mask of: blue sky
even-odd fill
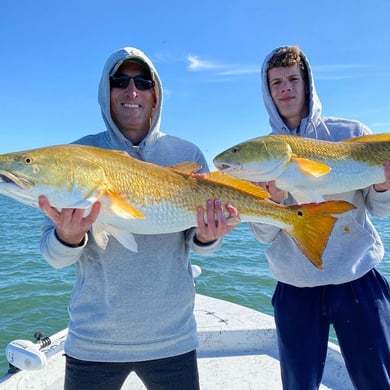
[[[60,1],[52,0],[0,0],[0,100],[1,124],[0,153],[71,142],[84,135],[103,131],[104,127],[97,101],[97,86],[105,60],[115,50],[124,46],[137,46],[152,59],[162,79],[164,90],[162,131],[190,140],[200,146],[209,162],[221,151],[234,144],[269,132],[268,118],[263,105],[260,88],[260,67],[265,56],[275,47],[286,44],[299,44],[311,61],[324,115],[339,116],[361,120],[376,133],[390,131],[390,34],[389,24],[390,6],[389,1],[334,0],[310,2],[306,0],[291,1],[283,0],[198,1],[158,0],[145,1],[73,0]]]

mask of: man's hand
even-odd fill
[[[281,203],[283,200],[287,198],[287,194],[286,191],[282,190],[277,187],[276,186],[275,181],[271,181],[267,182],[257,182],[253,183],[261,187],[268,192],[271,196],[271,200],[277,203]]]
[[[219,200],[208,200],[206,206],[206,210],[201,206],[198,207],[197,212],[197,222],[198,226],[196,230],[196,239],[200,242],[205,244],[214,241],[232,231],[236,225],[240,223],[239,212],[233,205],[227,204],[225,207],[229,214],[227,218],[225,215],[225,211],[221,201]]]
[[[386,179],[386,181],[382,183],[378,184],[374,184],[373,188],[374,186],[375,191],[379,192],[383,192],[389,190],[390,188],[390,161],[387,161],[384,165],[384,172]]]
[[[54,223],[56,227],[56,233],[59,239],[65,243],[71,245],[77,245],[81,243],[89,229],[96,220],[100,211],[101,206],[101,202],[95,202],[92,206],[90,213],[84,217],[84,209],[75,209],[65,208],[60,211],[50,205],[47,197],[42,194],[39,198],[39,207]]]

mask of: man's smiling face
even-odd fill
[[[146,136],[150,129],[152,115],[157,102],[156,96],[154,88],[145,90],[137,89],[132,78],[129,84],[126,88],[111,88],[110,99],[110,107],[112,119],[126,138],[136,145],[140,143]],[[124,62],[116,72],[116,76],[125,75],[132,77],[139,76],[147,78],[146,71],[141,65],[134,62]]]

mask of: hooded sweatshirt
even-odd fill
[[[262,224],[250,224],[251,229],[257,239],[263,243],[271,244],[266,253],[271,273],[279,281],[299,287],[309,287],[333,284],[341,284],[360,278],[374,267],[383,259],[384,251],[382,242],[375,228],[367,215],[366,211],[377,217],[386,217],[390,215],[390,191],[382,192],[376,192],[372,186],[359,190],[325,197],[325,199],[338,199],[347,201],[355,205],[357,209],[343,214],[336,223],[323,254],[323,270],[316,269],[297,247],[295,243],[286,233],[274,226]],[[268,62],[278,49],[274,49],[266,58],[263,64],[261,76],[263,97],[273,134],[294,134],[305,137],[330,141],[339,141],[353,137],[371,133],[370,129],[358,121],[332,117],[321,117],[321,104],[316,92],[311,67],[309,61],[301,51],[302,56],[307,68],[309,83],[309,113],[307,117],[302,119],[297,129],[289,130],[280,115],[270,93],[267,80]],[[296,203],[290,194],[284,203],[289,204]]]
[[[190,248],[200,254],[212,252],[220,246],[220,239],[209,245],[194,244],[194,228],[176,233],[156,235],[134,235],[139,248],[137,253],[127,250],[111,236],[105,251],[98,246],[88,233],[83,247],[71,248],[64,245],[55,237],[53,224],[47,217],[44,222],[41,243],[41,254],[54,268],[62,268],[71,265],[75,265],[76,277],[68,309],[70,318],[68,335],[65,345],[65,353],[79,360],[113,362],[126,362],[143,361],[174,356],[194,350],[198,344],[196,325],[193,311],[194,307],[195,291],[189,255]],[[193,161],[203,166],[203,172],[207,172],[207,163],[199,148],[187,141],[161,133],[160,128],[163,94],[160,78],[151,61],[139,50],[127,47],[114,52],[108,59],[104,67],[99,85],[98,98],[106,128],[103,132],[79,139],[74,143],[125,151],[136,158],[164,166],[168,166],[185,161]],[[123,62],[130,59],[140,63],[147,68],[155,82],[157,101],[149,133],[139,145],[134,145],[122,135],[110,116],[110,93],[109,76],[115,73]]]

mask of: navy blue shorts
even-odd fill
[[[361,278],[349,283],[308,288],[299,288],[279,282],[277,286],[272,300],[277,330],[283,388],[289,390],[306,389],[304,390],[318,389],[322,378],[326,356],[330,325],[333,325],[348,371],[354,386],[358,389],[390,389],[390,290],[389,283],[377,270],[373,269]]]
[[[95,390],[119,390],[130,373],[134,371],[144,384],[148,390],[199,390],[199,381],[196,354],[196,350],[182,355],[166,358],[141,362],[112,363],[108,362],[98,362],[82,361],[66,356],[66,362],[65,383],[64,390],[78,390],[82,389]]]

